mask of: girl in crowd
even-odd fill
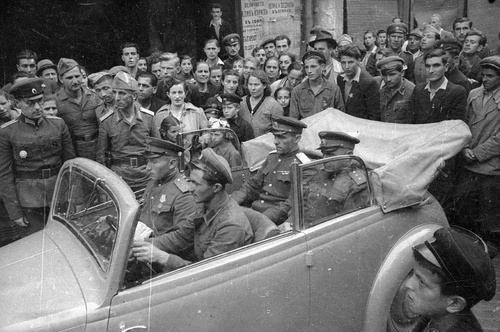
[[[0,125],[17,118],[21,113],[22,112],[18,109],[14,108],[12,104],[14,102],[14,98],[9,94],[3,90],[0,90]]]
[[[289,116],[290,101],[292,89],[289,87],[280,87],[275,91],[274,96],[274,97],[278,102],[283,109],[284,111],[284,116]]]
[[[177,138],[179,134],[180,130],[180,125],[181,125],[179,120],[172,116],[167,116],[162,120],[161,125],[159,130],[162,139],[177,144]]]
[[[188,90],[188,88],[185,82],[180,82],[176,80],[173,80],[168,82],[166,87],[167,95],[171,102],[171,103],[164,106],[155,114],[155,122],[157,127],[161,127],[163,119],[169,116],[175,117],[180,123],[180,132],[184,132],[189,131],[207,128],[208,126],[208,122],[203,110],[186,101],[186,97]]]
[[[271,84],[278,79],[279,79],[280,72],[279,68],[279,59],[274,56],[270,56],[272,57],[267,58],[264,63],[264,71],[267,75]]]
[[[196,82],[193,76],[193,74],[192,69],[193,71],[192,58],[188,55],[183,55],[181,59],[181,70],[180,74],[178,78],[182,81],[184,81],[191,84],[195,84]]]
[[[192,87],[191,92],[191,101],[193,105],[197,107],[201,107],[205,105],[208,98],[215,96],[218,92],[217,88],[209,82],[210,74],[210,67],[205,61],[201,61],[196,63],[194,74],[194,78],[196,82]]]
[[[263,69],[264,67],[264,63],[266,59],[266,52],[263,47],[259,47],[261,46],[254,48],[252,51],[252,56],[258,59],[259,61],[259,68],[257,69]]]
[[[279,55],[279,66],[281,74],[279,78],[283,78],[287,76],[288,72],[288,68],[290,64],[296,61],[296,57],[293,53],[286,52]]]
[[[251,124],[256,137],[270,132],[272,125],[272,116],[283,115],[283,109],[280,105],[274,98],[270,96],[270,85],[269,80],[265,72],[261,70],[257,70],[250,74],[248,81],[248,87],[249,95],[245,96],[241,104],[240,116]]]

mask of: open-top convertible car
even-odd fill
[[[384,331],[391,305],[400,284],[411,269],[412,246],[430,237],[436,229],[447,225],[443,211],[434,198],[424,191],[429,181],[414,181],[418,172],[424,177],[445,159],[462,148],[469,136],[465,124],[455,121],[432,127],[381,124],[377,129],[386,130],[387,141],[402,140],[392,145],[379,146],[380,151],[374,159],[364,152],[380,138],[368,139],[373,122],[355,119],[332,110],[320,116],[333,116],[345,131],[359,130],[361,142],[354,155],[312,160],[292,167],[293,206],[290,229],[255,238],[251,244],[168,273],[151,272],[138,278],[134,276],[129,254],[137,223],[138,204],[132,191],[110,170],[90,160],[78,158],[65,163],[59,174],[48,223],[44,230],[0,249],[0,317],[2,331],[364,331]],[[328,162],[349,162],[357,165],[368,181],[364,199],[352,203],[350,209],[311,219],[304,218],[310,203],[307,198],[308,179],[305,175]],[[266,137],[241,144],[246,165],[254,171],[257,155],[251,149],[264,150]],[[313,123],[325,123],[318,117],[311,119],[303,139],[304,150],[314,150],[320,142],[315,140],[319,129]],[[447,151],[428,159],[421,156],[431,154],[438,141],[446,141]],[[413,137],[417,144],[403,146],[402,142]],[[398,170],[404,165],[414,165],[415,169]],[[260,231],[252,226],[256,235]]]

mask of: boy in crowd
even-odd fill
[[[237,136],[240,142],[240,143],[255,138],[254,132],[250,123],[238,116],[238,113],[240,109],[240,104],[242,100],[240,97],[233,93],[225,93],[221,95],[222,100],[222,104],[223,116],[228,121],[229,127]]]

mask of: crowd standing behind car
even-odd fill
[[[436,194],[452,224],[457,223],[476,232],[488,241],[494,254],[500,239],[500,209],[490,202],[499,202],[500,186],[496,185],[499,172],[500,139],[497,128],[500,124],[500,119],[496,114],[500,109],[500,57],[497,49],[491,53],[486,38],[466,17],[454,20],[452,33],[442,29],[440,15],[429,17],[429,23],[410,30],[408,25],[395,18],[387,27],[367,27],[362,44],[356,44],[348,34],[335,39],[326,26],[311,29],[307,52],[303,57],[290,52],[290,46],[299,42],[283,34],[263,40],[252,52],[253,57],[243,59],[241,55],[242,39],[222,17],[220,6],[215,4],[203,51],[207,59],[195,59],[189,54],[177,54],[175,49],[145,56],[136,44],[127,41],[120,48],[123,64],[91,74],[74,60],[62,57],[56,64],[49,59],[40,59],[32,50],[21,50],[17,57],[17,72],[0,93],[0,145],[5,147],[0,153],[0,160],[19,160],[24,172],[34,177],[48,167],[42,165],[22,163],[23,155],[43,151],[42,140],[27,139],[25,148],[18,151],[8,148],[8,132],[31,117],[22,110],[31,107],[43,109],[46,102],[48,112],[56,112],[71,136],[72,147],[76,156],[94,159],[117,171],[137,190],[145,187],[148,181],[147,160],[144,156],[147,139],[160,136],[158,131],[164,119],[172,116],[178,123],[180,132],[208,128],[211,124],[206,115],[224,118],[242,141],[271,132],[273,127],[273,118],[284,114],[299,120],[332,106],[354,116],[383,122],[427,123],[453,119],[466,120],[473,134],[470,144],[444,171],[446,185]],[[2,188],[17,186],[18,192],[3,189],[0,209],[10,211],[1,215],[0,246],[20,238],[30,221],[19,207],[21,185],[6,163],[0,178]],[[23,96],[13,97],[22,81],[40,77],[45,97],[27,102]],[[464,219],[461,203],[470,199],[478,202],[467,209],[469,217]],[[278,96],[288,96],[290,102],[277,101]],[[51,122],[58,123],[51,115],[42,115]],[[474,192],[456,192],[465,186]],[[233,94],[223,103],[222,94]],[[242,98],[239,107],[234,101]]]

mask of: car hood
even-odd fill
[[[3,328],[10,330],[22,330],[36,328],[42,326],[54,328],[60,326],[61,322],[70,320],[77,325],[84,324],[86,312],[85,303],[81,289],[68,261],[54,242],[43,230],[30,236],[15,242],[0,249],[0,319]]]

